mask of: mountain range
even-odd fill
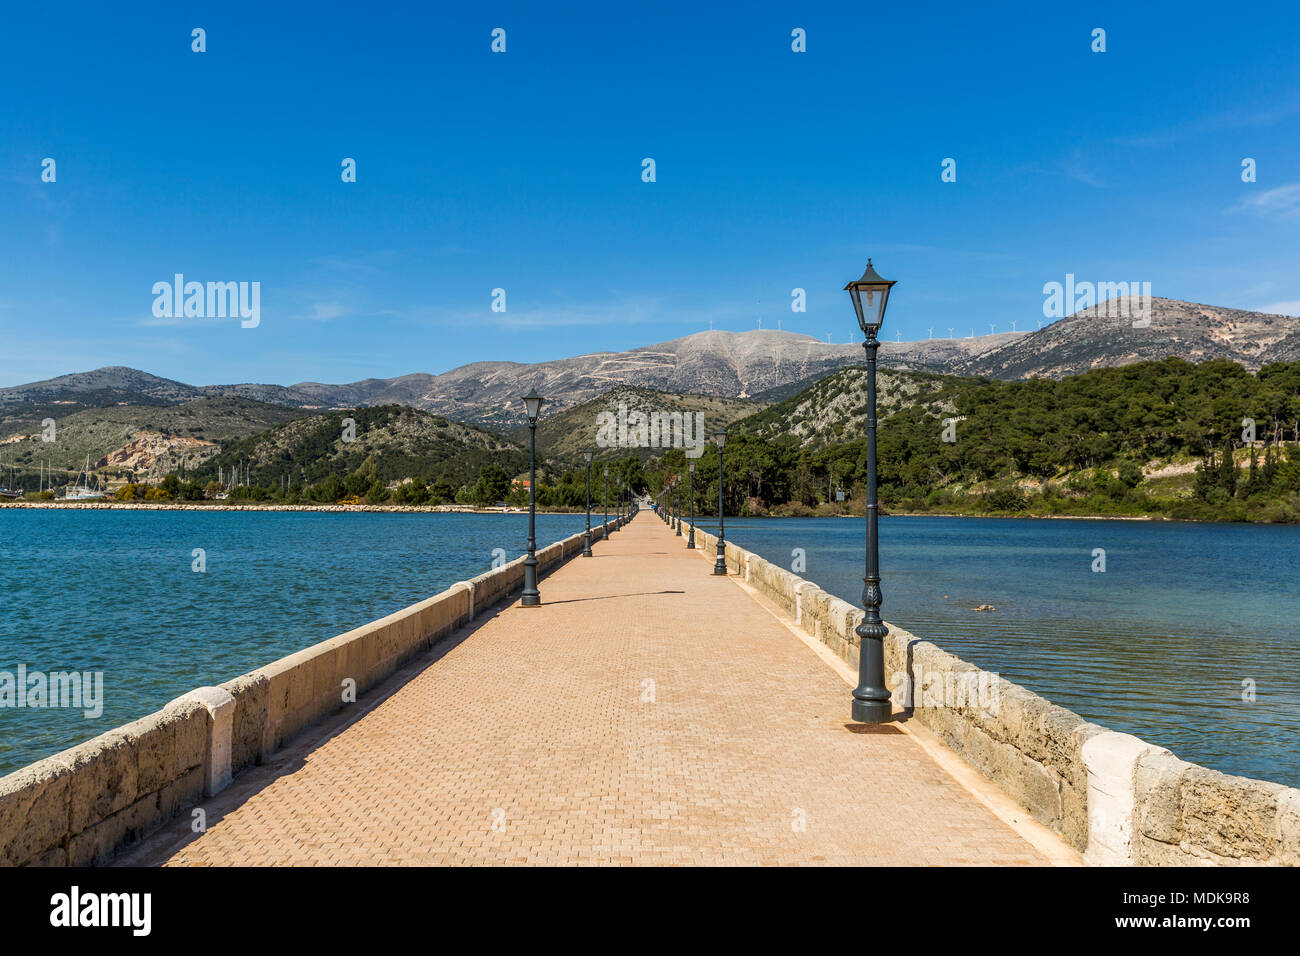
[[[126,367],[109,367],[0,389],[0,425],[6,433],[35,426],[45,414],[58,417],[80,409],[118,405],[174,405],[206,398],[237,398],[310,411],[401,404],[471,425],[508,430],[524,424],[520,396],[534,388],[549,399],[542,416],[558,415],[622,385],[664,392],[772,402],[785,398],[829,374],[864,361],[860,344],[830,344],[804,334],[775,330],[742,332],[708,331],[623,352],[599,352],[535,363],[480,361],[439,374],[420,373],[334,385],[309,381],[286,386],[272,384],[190,385]],[[1192,361],[1223,357],[1253,370],[1267,362],[1300,360],[1300,319],[1155,297],[1151,300],[1150,325],[1135,328],[1131,318],[1107,315],[1104,307],[1089,308],[1036,330],[907,342],[882,341],[879,363],[886,369],[1011,379],[1046,377],[1057,379],[1089,369],[1176,356]]]

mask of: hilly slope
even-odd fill
[[[717,430],[763,407],[763,403],[746,399],[678,394],[620,384],[599,396],[538,422],[538,453],[578,463],[585,448],[591,447],[597,459],[633,455],[644,458],[659,454],[658,448],[618,447],[602,447],[598,442],[601,413],[609,412],[617,420],[621,405],[628,414],[639,410],[648,419],[652,413],[694,415],[703,414],[704,435],[711,435]],[[526,446],[528,429],[524,427],[511,431],[510,436]],[[689,437],[695,440],[699,419],[692,417]]]
[[[1103,304],[1076,313],[999,347],[952,364],[953,373],[1007,379],[1036,377],[1058,378],[1100,367],[1114,367],[1175,356],[1194,363],[1215,358],[1227,359],[1255,371],[1265,362],[1292,361],[1300,357],[1300,321],[1295,318],[1152,297],[1150,327],[1134,328],[1132,318],[1108,314],[1109,308]],[[1135,300],[1130,297],[1117,300],[1125,310],[1135,306]]]
[[[174,404],[202,397],[232,396],[308,409],[334,409],[393,404],[408,405],[459,421],[507,430],[524,424],[521,396],[534,388],[549,399],[543,416],[555,416],[623,384],[672,394],[779,400],[836,371],[863,362],[863,350],[858,342],[831,344],[808,335],[779,330],[755,330],[743,332],[708,331],[621,352],[599,352],[535,363],[480,361],[439,374],[417,373],[336,385],[308,381],[293,385],[251,384],[193,386],[118,366],[0,389],[0,421],[31,424],[61,401],[71,409],[114,404]],[[1222,357],[1254,370],[1263,362],[1300,359],[1300,321],[1285,317],[1156,297],[1149,328],[1132,328],[1132,319],[1108,315],[1104,305],[1087,309],[1034,331],[908,342],[882,341],[879,355],[882,369],[1013,379],[1036,377],[1058,378],[1091,369],[1177,356],[1193,362]],[[953,317],[954,327],[966,320]]]
[[[606,392],[615,385],[629,385],[669,393],[744,398],[792,383],[816,379],[845,366],[861,363],[863,351],[859,344],[828,344],[810,336],[778,330],[756,330],[742,333],[710,331],[623,352],[595,353],[535,364],[501,363],[476,363],[433,377],[416,404],[456,419],[498,426],[524,423],[519,397],[534,388],[551,401],[546,414],[554,415]],[[1000,336],[906,343],[883,343],[881,353],[882,364],[931,371],[1013,341],[1024,333],[1008,333]]]
[[[734,431],[753,435],[766,440],[787,440],[801,448],[816,448],[865,436],[867,397],[865,368],[857,367],[839,371],[816,382],[801,392],[737,422]],[[881,370],[877,374],[877,399],[878,421],[882,423],[900,411],[914,411],[940,419],[956,414],[955,400],[965,380],[939,375]]]
[[[64,414],[79,408],[97,408],[118,405],[174,405],[203,398],[231,397],[284,406],[319,407],[321,403],[315,395],[276,385],[250,384],[194,386],[126,367],[112,366],[86,372],[69,374],[46,380],[22,385],[0,388],[0,421],[30,421],[35,414],[43,416],[55,409]]]
[[[543,414],[549,417],[587,401],[621,384],[671,393],[743,399],[813,381],[840,368],[862,362],[860,344],[830,344],[810,336],[778,330],[739,332],[709,331],[623,352],[599,352],[539,363],[477,362],[437,375],[414,373],[391,379],[372,379],[341,385],[303,382],[290,386],[251,384],[192,386],[129,369],[113,367],[0,389],[0,417],[22,422],[39,421],[52,402],[68,402],[74,407],[94,407],[122,402],[172,404],[201,397],[231,396],[312,409],[404,404],[459,421],[504,429],[525,424],[521,396],[535,388],[549,399]],[[885,366],[936,372],[1014,341],[1027,333],[1006,333],[972,338],[881,344],[881,363]]]
[[[1256,421],[1258,458],[1264,443],[1300,443],[1300,362],[1272,363],[1253,373],[1221,358],[1194,364],[1174,358],[1095,370],[1056,379],[1018,381],[886,372],[879,374],[880,464],[883,482],[902,473],[933,489],[958,481],[1033,477],[1036,481],[1056,477],[1072,470],[1112,467],[1125,458],[1152,473],[1169,465],[1186,464],[1167,473],[1190,475],[1195,459],[1231,448],[1242,456],[1241,423],[1244,417]],[[861,370],[846,370],[822,380],[804,392],[736,423],[731,431],[773,441],[797,453],[814,454],[830,446],[841,446],[859,469],[866,419],[864,376]],[[945,440],[944,419],[955,421],[950,440]]]
[[[136,473],[156,478],[178,468],[183,459],[188,468],[218,453],[222,445],[304,415],[300,410],[238,398],[201,398],[176,405],[119,405],[75,411],[55,418],[54,442],[45,442],[39,421],[33,428],[6,429],[0,440],[0,453],[6,465],[14,463],[32,488],[44,461],[62,481],[68,477],[60,472],[81,470],[88,455],[93,469],[104,469],[112,475]]]
[[[404,406],[379,406],[309,415],[230,444],[194,472],[204,480],[247,466],[252,484],[276,488],[282,480],[291,480],[295,486],[315,483],[330,475],[344,476],[356,470],[369,456],[375,458],[378,480],[387,483],[411,477],[426,482],[449,481],[456,485],[472,483],[482,467],[491,463],[514,475],[527,468],[527,452],[508,438]],[[355,421],[354,440],[349,441],[344,419]]]
[[[176,404],[203,397],[202,389],[126,367],[112,366],[92,371],[65,375],[50,379],[12,387],[0,388],[0,408],[27,403],[42,403],[63,402],[88,407],[98,407],[117,404]]]

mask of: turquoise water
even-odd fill
[[[1084,520],[1013,520],[891,516],[881,521],[881,557],[885,619],[1094,721],[1171,749],[1179,757],[1224,771],[1300,786],[1300,527]],[[728,520],[727,539],[791,570],[794,548],[804,548],[807,568],[799,575],[861,608],[864,520],[828,519]],[[1097,548],[1105,551],[1105,572],[1092,571]],[[973,612],[982,603],[995,605],[994,612]],[[1244,701],[1251,681],[1256,700]]]
[[[1300,786],[1300,527],[1064,520],[1054,521],[890,517],[881,522],[885,619],[1104,725],[1168,747],[1181,757],[1222,770]],[[195,686],[222,681],[423,599],[490,567],[495,547],[512,559],[524,550],[526,515],[0,510],[0,585],[9,599],[0,622],[0,669],[103,671],[104,711],[97,720],[68,709],[0,709],[0,774],[12,770],[154,710]],[[805,552],[803,576],[860,607],[863,521],[851,519],[729,520],[727,538],[789,569],[795,547]],[[584,515],[538,515],[538,546],[582,530]],[[206,549],[207,572],[192,572],[193,548]],[[1095,548],[1105,548],[1106,572],[1092,572]],[[1255,702],[1241,700],[1246,680],[1254,681]],[[971,608],[988,603],[997,611],[977,614]]]
[[[0,671],[103,671],[103,715],[88,720],[81,710],[0,707],[0,775],[151,712],[195,686],[219,683],[438,593],[455,582],[490,569],[496,547],[510,560],[524,553],[527,515],[257,512],[6,510],[0,513],[0,587],[8,600],[0,625]],[[583,529],[585,514],[537,516],[538,547]],[[192,571],[196,547],[206,551],[206,572]]]

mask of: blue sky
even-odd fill
[[[0,41],[0,385],[120,363],[193,383],[343,381],[446,369],[477,360],[531,361],[648,344],[707,329],[783,328],[848,342],[856,327],[844,287],[871,254],[880,273],[898,280],[883,336],[1036,328],[1046,281],[1151,281],[1153,295],[1300,314],[1300,63],[1294,55],[1300,12],[1296,3],[1260,3],[1233,9],[1202,3],[633,5],[221,3],[11,5]],[[261,282],[261,325],[242,329],[238,320],[154,318],[152,286],[180,272],[189,280]],[[794,287],[807,289],[807,312],[790,311]],[[340,181],[343,158],[356,158],[357,182]],[[491,53],[491,30],[506,29],[506,53]],[[193,27],[206,29],[207,52],[191,52]],[[941,162],[956,159],[957,182],[941,183]],[[1244,157],[1257,161],[1257,182],[1241,182]],[[1091,52],[1093,29],[1106,29],[1106,53]],[[806,30],[807,53],[791,51],[793,29]],[[41,182],[43,158],[56,160],[56,182]],[[506,312],[492,312],[492,289],[506,289]],[[656,160],[656,183],[642,182],[643,158]]]

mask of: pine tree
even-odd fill
[[[1196,497],[1202,500],[1206,500],[1211,489],[1217,485],[1217,474],[1212,450],[1207,450],[1206,456],[1202,460],[1195,472],[1193,489]]]
[[[1230,497],[1236,495],[1238,477],[1237,470],[1233,457],[1233,452],[1231,439],[1225,441],[1219,468],[1218,485],[1224,489]]]
[[[1265,446],[1265,454],[1264,463],[1262,471],[1262,480],[1265,488],[1271,488],[1275,480],[1278,468],[1278,450],[1275,444],[1270,444]]]

